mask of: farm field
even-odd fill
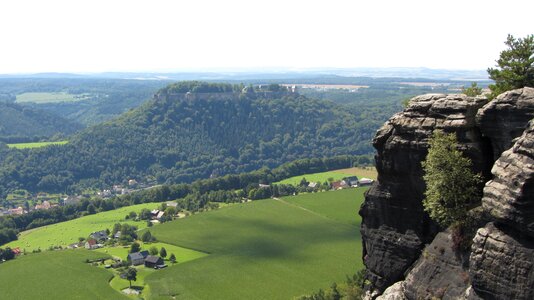
[[[365,177],[373,179],[376,179],[376,169],[372,168],[370,169],[353,167],[355,168],[351,168],[331,171],[315,173],[302,175],[291,177],[275,183],[276,184],[287,184],[298,185],[303,178],[310,182],[324,182],[329,180],[327,179],[332,179],[335,181],[340,180],[345,177],[356,175],[360,178]]]
[[[16,101],[14,102],[21,103],[29,102],[38,103],[49,103],[68,102],[79,101],[83,100],[90,99],[90,94],[71,94],[63,92],[29,92],[27,93],[20,94],[16,96]]]
[[[329,287],[332,282],[344,280],[346,275],[353,274],[362,267],[358,209],[363,200],[364,188],[301,195],[279,199],[259,200],[206,212],[155,227],[151,231],[161,242],[209,252],[208,256],[156,272],[147,276],[144,281],[150,286],[149,299],[166,299],[177,295],[185,299],[287,299]]]
[[[6,145],[10,148],[23,149],[34,148],[38,148],[53,145],[64,145],[68,143],[68,141],[60,141],[56,142],[42,142],[26,143],[22,143],[8,144]]]
[[[0,290],[2,299],[103,299],[129,299],[110,287],[109,281],[113,276],[109,271],[95,267],[85,263],[85,259],[95,259],[105,257],[102,253],[79,250],[49,251],[27,255],[1,264],[0,269]]]
[[[171,254],[174,253],[178,262],[183,262],[188,261],[206,256],[208,254],[180,247],[173,245],[160,242],[156,242],[148,243],[139,242],[142,250],[148,250],[152,247],[156,247],[159,251],[163,246],[166,250],[168,255],[166,259],[168,259]],[[123,247],[106,247],[93,250],[101,253],[117,257],[125,261],[129,252],[130,246]]]
[[[132,211],[139,213],[144,207],[151,210],[158,207],[161,203],[147,203],[125,207],[110,211],[103,212],[64,222],[50,225],[29,230],[21,233],[18,240],[11,242],[6,245],[12,248],[17,247],[30,251],[37,249],[45,250],[52,246],[65,246],[78,241],[79,236],[86,238],[93,232],[112,228],[115,223],[126,223],[137,226],[140,229],[145,228],[147,226],[145,221],[141,221],[125,220],[125,216]]]
[[[175,266],[178,264],[183,263],[206,256],[208,254],[160,242],[146,243],[139,242],[142,250],[148,250],[152,247],[156,247],[159,251],[163,246],[167,252],[167,256],[165,259],[165,263],[170,266]],[[153,269],[144,267],[143,265],[134,267],[138,270],[137,279],[132,285],[143,287],[143,295],[148,293],[149,289],[144,280],[147,276],[155,272],[160,272]],[[129,252],[130,246],[123,247],[107,247],[96,249],[94,251],[120,258],[122,260],[127,260],[127,256]],[[129,282],[127,280],[120,278],[118,273],[110,282],[111,286],[118,291],[121,291],[129,286]],[[172,264],[168,259],[172,253],[176,256],[176,264]],[[113,270],[109,270],[110,272],[114,272]]]

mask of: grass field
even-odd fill
[[[78,241],[79,236],[87,238],[89,234],[93,232],[112,228],[115,223],[126,223],[134,225],[140,229],[146,227],[146,221],[135,222],[130,220],[126,221],[125,217],[129,212],[134,211],[138,214],[143,208],[154,209],[158,207],[161,203],[146,203],[137,205],[126,207],[111,211],[104,212],[64,222],[46,226],[22,232],[18,240],[8,243],[7,246],[12,247],[19,247],[27,251],[31,251],[38,248],[45,250],[52,246],[65,246]]]
[[[340,191],[301,195],[279,199],[260,200],[231,206],[199,214],[155,227],[151,231],[160,241],[192,249],[198,249],[211,253],[204,258],[171,267],[149,275],[144,280],[150,287],[149,297],[153,299],[168,299],[173,296],[184,299],[287,299],[329,287],[332,282],[345,280],[345,275],[353,274],[362,267],[358,209],[363,200],[364,189],[350,189]]]
[[[173,245],[160,242],[146,243],[139,242],[141,245],[142,250],[148,250],[152,247],[156,247],[159,251],[163,246],[166,250],[168,255],[167,259],[173,252],[177,258],[177,262],[184,262],[206,256],[208,254],[200,252],[180,247]],[[126,247],[106,247],[94,250],[95,251],[117,257],[125,261],[129,252],[130,247],[128,246]]]
[[[34,148],[38,148],[53,145],[64,145],[68,143],[68,141],[60,141],[56,142],[42,142],[26,143],[22,143],[8,144],[6,145],[10,148],[23,149]]]
[[[109,271],[95,267],[85,263],[85,259],[94,259],[107,256],[101,253],[82,250],[64,250],[60,251],[50,251],[23,256],[0,265],[0,299],[125,299],[129,299],[110,287],[109,281],[113,276]]]
[[[63,92],[32,92],[20,94],[16,96],[16,102],[19,103],[29,102],[38,103],[49,103],[68,102],[79,101],[91,98],[89,94],[71,94]]]
[[[148,243],[144,243],[140,242],[142,250],[148,250],[152,247],[156,247],[159,251],[163,246],[167,252],[167,258],[165,259],[165,263],[171,266],[175,266],[178,264],[183,263],[206,256],[208,254],[160,242]],[[155,272],[160,272],[153,269],[144,267],[143,265],[135,267],[138,271],[137,275],[137,279],[135,282],[135,286],[143,288],[143,294],[149,293],[149,289],[145,284],[145,278],[149,275]],[[126,260],[129,252],[129,246],[125,247],[107,247],[94,250],[99,252]],[[129,282],[117,275],[110,282],[111,286],[118,291],[121,291],[129,286]],[[172,253],[176,256],[176,264],[172,264],[168,260],[168,259]],[[109,271],[113,272],[115,271],[111,270]]]
[[[323,183],[329,179],[333,179],[335,181],[343,179],[345,177],[356,175],[360,178],[363,177],[374,179],[376,179],[376,169],[372,168],[357,168],[352,168],[330,171],[296,176],[274,183],[277,184],[287,184],[298,185],[303,178],[310,182],[319,182]]]

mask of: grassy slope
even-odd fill
[[[40,103],[49,103],[66,102],[70,102],[83,100],[89,97],[86,95],[76,95],[63,92],[29,92],[27,93],[20,94],[16,96],[16,102],[19,103],[29,102]]]
[[[376,179],[376,170],[371,170],[359,168],[351,168],[347,169],[337,170],[332,171],[316,173],[297,176],[292,177],[275,183],[278,184],[287,184],[298,185],[303,178],[310,182],[324,182],[331,178],[335,181],[340,180],[345,177],[351,176],[355,175],[359,177],[367,177],[372,179]]]
[[[150,275],[144,280],[149,284],[152,298],[163,299],[175,294],[184,299],[286,299],[327,287],[334,281],[340,281],[362,267],[360,242],[357,210],[363,200],[363,189],[353,189],[348,191],[328,192],[288,198],[280,200],[265,200],[231,206],[218,210],[204,213],[156,227],[152,231],[161,241],[190,248],[212,252],[209,256],[172,267]],[[351,212],[352,218],[348,217],[347,212]]]
[[[47,249],[51,246],[65,246],[72,243],[77,242],[79,237],[83,237],[87,238],[91,232],[108,229],[111,229],[115,223],[126,223],[134,225],[140,229],[146,227],[146,221],[141,221],[137,222],[131,221],[125,221],[125,217],[129,212],[134,211],[138,213],[144,208],[153,209],[158,207],[161,203],[146,203],[137,205],[126,207],[111,211],[104,212],[93,215],[87,216],[69,221],[46,226],[22,232],[18,240],[7,244],[10,247],[19,247],[28,251],[40,248],[43,250]]]
[[[6,145],[10,148],[22,149],[33,148],[38,148],[47,146],[52,145],[63,145],[68,143],[68,141],[60,141],[58,142],[42,142],[28,143],[24,143],[8,144]]]
[[[50,251],[24,256],[0,265],[0,298],[5,299],[128,299],[113,289],[108,283],[112,276],[110,272],[85,263],[85,258],[93,259],[106,256],[100,253],[83,250],[65,250],[63,251]]]

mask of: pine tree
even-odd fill
[[[515,39],[512,35],[508,35],[507,39],[505,43],[509,48],[502,51],[497,61],[497,68],[488,68],[488,73],[495,83],[489,86],[491,93],[490,98],[494,98],[498,95],[506,91],[527,86],[534,87],[534,35],[531,34],[524,38]]]
[[[159,252],[161,257],[164,258],[167,256],[167,252],[165,248],[163,246],[160,250],[160,252]]]

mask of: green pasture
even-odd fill
[[[0,294],[2,299],[98,299],[129,299],[112,288],[109,283],[113,276],[109,271],[95,267],[85,263],[85,259],[94,259],[106,257],[101,253],[81,250],[72,250],[49,251],[22,256],[8,262],[0,264]]]
[[[38,148],[53,145],[64,145],[68,143],[68,141],[59,141],[57,142],[41,142],[27,143],[23,143],[7,144],[8,147],[11,148],[21,149]]]
[[[65,246],[77,242],[79,237],[87,238],[92,232],[108,229],[112,230],[114,223],[126,223],[137,226],[140,229],[147,227],[146,221],[141,221],[125,220],[125,216],[132,211],[139,213],[144,207],[151,210],[158,207],[161,203],[146,203],[137,205],[125,207],[110,211],[95,214],[64,222],[41,227],[26,231],[21,233],[18,240],[11,242],[6,245],[12,248],[17,247],[31,251],[35,249],[45,250],[52,246]]]
[[[339,282],[362,267],[358,209],[362,202],[364,189],[349,189],[347,190],[307,194],[279,199],[260,200],[226,207],[160,225],[150,230],[162,242],[188,248],[201,250],[210,253],[207,257],[171,267],[149,275],[144,279],[150,288],[147,296],[152,299],[168,299],[174,297],[186,299],[288,299],[329,287],[333,281]]]
[[[36,103],[48,103],[69,102],[85,100],[90,98],[90,94],[71,94],[64,92],[29,92],[27,93],[20,94],[16,96],[16,102],[19,103],[31,102]]]
[[[148,250],[152,247],[156,247],[159,251],[163,246],[167,252],[167,256],[165,259],[165,263],[170,266],[174,266],[183,263],[206,256],[208,254],[160,242],[148,243],[144,243],[140,242],[142,250]],[[153,269],[144,267],[143,265],[134,267],[138,270],[137,279],[132,285],[143,288],[143,294],[148,293],[148,288],[145,284],[145,277],[155,272],[160,272]],[[121,259],[122,260],[126,260],[130,249],[129,245],[124,247],[108,247],[97,249],[95,251],[110,255]],[[127,280],[120,278],[117,273],[116,276],[112,279],[110,283],[113,288],[120,291],[130,286]],[[168,260],[172,253],[176,256],[176,262],[174,265]],[[110,270],[112,272],[116,271]]]
[[[287,184],[296,185],[300,184],[301,180],[304,178],[309,182],[316,182],[323,183],[331,178],[334,182],[342,179],[346,177],[354,176],[358,176],[358,178],[367,177],[367,178],[376,179],[376,170],[373,169],[353,168],[338,170],[308,174],[291,177],[275,183],[273,184]]]

